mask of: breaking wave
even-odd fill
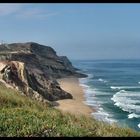
[[[140,122],[138,125],[139,129],[140,127]]]
[[[126,111],[130,113],[140,113],[140,105],[139,107],[140,101],[140,94],[137,92],[132,92],[128,91],[130,92],[124,90],[120,90],[120,91],[113,95],[114,96],[110,99],[112,100],[116,103],[114,105],[118,106],[120,108],[124,111]],[[129,115],[129,118],[133,117],[132,116],[132,115],[133,114]]]
[[[99,78],[98,81],[105,83],[107,83],[109,81]]]
[[[86,78],[79,78],[80,85],[82,86],[85,93],[86,101],[83,102],[88,105],[93,107],[96,111],[97,112],[93,112],[92,115],[92,117],[93,115],[95,119],[106,122],[111,123],[117,122],[117,121],[111,118],[111,114],[109,114],[106,112],[105,111],[102,107],[101,109],[101,104],[105,102],[101,101],[103,102],[97,100],[96,95],[96,94],[101,95],[105,95],[109,93],[100,92],[96,89],[89,86],[88,83],[93,76],[92,74],[88,74],[88,77]],[[100,79],[100,81],[104,81],[102,80]]]
[[[132,113],[128,115],[129,120],[130,119],[135,118],[140,118],[140,115],[134,114],[136,113]]]
[[[119,89],[117,90],[126,89],[136,89],[140,88],[140,86],[112,86],[109,88],[114,89]]]
[[[112,124],[112,123],[116,123],[117,121],[117,120],[110,118],[112,117],[111,114],[106,113],[108,112],[105,112],[103,108],[99,108],[97,112],[92,113],[92,114],[97,120],[106,122]]]

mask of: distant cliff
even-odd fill
[[[25,43],[20,43],[6,44],[0,45],[0,75],[1,81],[2,81],[19,90],[23,93],[28,96],[34,97],[41,101],[45,100],[54,101],[61,99],[63,99],[72,98],[71,94],[66,92],[60,88],[60,87],[56,80],[58,78],[66,77],[67,76],[86,77],[86,75],[76,72],[76,68],[73,67],[72,64],[66,56],[58,56],[53,48],[36,43],[32,42],[29,42]]]

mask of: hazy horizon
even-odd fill
[[[52,4],[46,3],[26,4],[18,3],[16,4],[0,4],[0,32],[0,40],[3,40],[8,43],[21,42],[36,42],[41,44],[50,46],[55,49],[58,55],[65,55],[72,60],[79,60],[83,59],[90,60],[115,59],[140,59],[140,27],[139,29],[140,21],[140,4],[98,4],[94,3],[90,4],[83,3],[79,4]]]

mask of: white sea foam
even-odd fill
[[[84,101],[85,104],[90,106],[94,108],[96,110],[98,110],[100,106],[100,103],[99,105],[97,101]]]
[[[80,84],[80,86],[82,86],[83,88],[87,88],[90,87],[84,84]]]
[[[84,103],[90,106],[94,107],[95,111],[96,110],[98,111],[91,114],[97,119],[101,121],[107,122],[109,123],[113,123],[118,121],[112,119],[111,117],[110,119],[111,115],[104,111],[102,107],[101,109],[101,104],[105,102],[101,101],[103,102],[97,100],[96,95],[105,95],[109,93],[107,93],[101,92],[94,88],[92,88],[89,86],[87,84],[92,77],[93,79],[93,75],[92,74],[88,74],[88,77],[86,78],[80,78],[79,81],[81,86],[82,86],[85,93],[86,101],[84,101]],[[100,81],[102,81],[101,78]],[[105,80],[104,82],[106,82]]]
[[[82,86],[84,90],[84,92],[88,95],[92,94],[92,96],[94,92],[95,93],[93,89],[91,88],[89,88],[91,87],[86,84],[91,80],[89,79],[93,78],[93,74],[88,74],[88,77],[84,78],[79,78],[80,87],[81,86]]]
[[[93,74],[86,74],[89,76],[85,78],[79,78],[79,80],[80,84],[84,84],[89,82],[93,77]],[[88,85],[83,85],[86,86]]]
[[[136,97],[134,96],[139,97],[140,97],[140,96],[139,92],[136,92],[132,91],[134,92],[131,91],[121,90],[114,95],[116,98],[116,96],[127,97]]]
[[[134,114],[136,113],[132,113],[128,115],[129,120],[130,119],[135,118],[139,118],[140,116],[140,115]]]
[[[97,106],[99,106],[97,101],[95,100],[97,100],[95,96],[95,92],[94,89],[93,89],[89,87],[85,89],[84,89],[86,100],[84,103],[88,105],[96,107]]]
[[[109,81],[99,78],[98,81],[105,83],[107,83]]]
[[[80,86],[82,86],[85,93],[85,95],[83,96],[85,96],[87,101],[83,102],[88,105],[95,106],[95,102],[94,104],[95,100],[95,90],[89,86],[87,84],[92,77],[93,79],[93,74],[88,74],[88,77],[84,78],[79,78]]]
[[[89,87],[90,88],[87,88],[85,92],[89,95],[95,95],[95,90]]]
[[[111,86],[110,88],[113,89],[120,89],[120,87]]]
[[[96,112],[94,112],[91,114],[95,117],[94,118],[100,121],[106,122],[112,124],[110,123],[114,123],[118,121],[111,118],[112,117],[111,114],[106,113],[108,112],[105,112],[103,108],[98,108],[100,109]]]
[[[97,80],[103,82],[104,80],[100,78],[100,79]]]
[[[96,89],[94,87],[94,89],[87,85],[83,87],[84,93],[85,91],[85,95],[84,95],[86,99],[86,101],[84,103],[88,105],[93,106],[98,108],[99,105],[102,104],[106,103],[106,101],[102,102],[104,101],[98,101],[96,97],[96,95],[106,95],[109,93],[100,92]]]
[[[82,86],[85,93],[85,97],[91,97],[95,96],[95,90],[91,88],[90,87],[90,86],[84,84],[84,86],[82,83],[81,87]]]
[[[138,125],[139,129],[140,127],[140,122]]]
[[[109,88],[114,89],[120,89],[118,90],[125,89],[133,89],[140,88],[140,86],[112,86]]]
[[[124,111],[126,111],[130,113],[140,113],[140,106],[136,104],[140,104],[140,100],[138,99],[140,96],[140,94],[139,94],[135,92],[130,92],[123,90],[120,91],[113,95],[114,96],[110,99],[112,100],[116,103],[114,105],[118,106],[120,108]],[[132,117],[132,115],[128,116],[131,117]]]
[[[95,95],[110,95],[111,93],[110,92],[106,92],[100,91],[96,89],[94,89]]]
[[[80,84],[84,84],[88,82],[90,80],[86,78],[79,78],[79,80]],[[86,86],[86,85],[85,84],[85,86]]]

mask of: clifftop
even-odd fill
[[[66,56],[58,56],[53,48],[52,48],[48,46],[41,45],[37,43],[32,42],[29,42],[25,43],[18,43],[6,44],[0,45],[0,60],[10,60],[19,61],[23,61],[29,65],[38,65],[41,67],[51,75],[52,77],[59,78],[66,76],[75,74],[76,76],[80,77],[82,77],[86,75],[82,75],[76,72],[76,70],[72,65],[72,64],[68,59]],[[28,62],[29,59],[32,62]]]
[[[81,74],[76,72],[76,70],[72,65],[72,64],[66,56],[58,56],[53,48],[36,43],[32,42],[28,42],[26,43],[18,43],[6,44],[0,45],[0,67],[1,65],[0,72],[1,72],[0,76],[2,81],[19,90],[24,94],[28,96],[34,97],[36,95],[38,100],[43,101],[44,98],[44,100],[55,101],[61,99],[72,98],[72,96],[68,93],[61,89],[59,85],[55,79],[70,76],[84,77],[87,75]]]

